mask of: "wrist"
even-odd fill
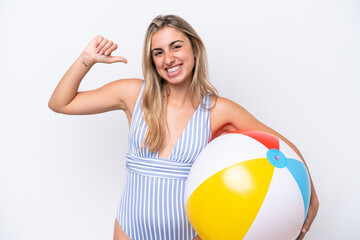
[[[84,52],[80,55],[79,59],[81,63],[82,63],[84,67],[90,68],[96,63],[95,59],[91,58],[89,55]]]

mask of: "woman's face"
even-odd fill
[[[155,64],[158,74],[170,84],[184,84],[191,82],[194,65],[194,53],[189,38],[182,32],[174,28],[170,27],[165,27],[154,34],[151,40],[151,52],[152,58]]]

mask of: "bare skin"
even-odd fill
[[[66,114],[93,114],[116,110],[124,110],[130,126],[134,107],[140,91],[143,80],[137,79],[125,79],[112,82],[98,89],[82,92],[77,91],[81,81],[92,66],[97,63],[106,63],[127,62],[125,58],[110,56],[116,49],[118,45],[100,36],[96,36],[65,74],[54,91],[49,102],[49,107],[56,112]],[[170,155],[174,146],[195,110],[188,92],[192,77],[192,71],[188,70],[192,68],[193,52],[188,38],[182,33],[168,26],[154,34],[151,45],[153,50],[153,58],[157,71],[166,81],[171,93],[166,104],[166,109],[168,128],[165,144],[159,151],[159,157],[166,158]],[[272,129],[262,123],[239,105],[225,98],[219,97],[210,112],[211,122],[211,129],[213,138],[225,132],[236,130],[255,130],[267,132],[276,135],[288,144],[303,158],[297,148],[288,140]],[[316,192],[311,180],[311,199],[307,217],[301,233],[297,239],[302,240],[309,229],[317,213],[319,204]],[[130,239],[115,219],[114,240]],[[181,66],[181,70],[177,73],[172,75],[167,73],[166,69]],[[201,239],[197,235],[195,239]]]
[[[192,103],[188,90],[190,86],[192,78],[192,72],[194,65],[194,56],[190,40],[181,32],[169,27],[165,27],[153,35],[151,43],[152,56],[158,73],[167,83],[167,87],[171,94],[168,96],[166,106],[166,112],[169,132],[168,130],[165,139],[166,144],[159,150],[159,157],[164,158],[168,158],[177,141],[187,124],[195,110],[195,108]],[[179,70],[169,74],[167,70],[175,67],[179,67]]]
[[[115,220],[114,231],[114,235],[113,240],[130,240],[130,237],[127,235],[126,234],[120,226],[117,220]]]

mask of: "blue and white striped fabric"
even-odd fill
[[[129,134],[129,151],[126,157],[126,181],[123,190],[117,213],[117,219],[121,227],[130,238],[134,240],[192,240],[196,235],[187,218],[185,212],[184,193],[185,181],[192,165],[199,153],[209,142],[211,137],[210,116],[209,109],[211,101],[210,95],[202,98],[205,108],[202,108],[200,104],[192,116],[168,159],[158,158],[158,152],[150,152],[145,148],[140,149],[146,132],[146,125],[142,116],[141,105],[141,98],[144,88],[143,84],[141,92],[134,109]]]

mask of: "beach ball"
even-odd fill
[[[243,132],[231,132],[217,137],[206,146],[194,162],[185,185],[185,208],[188,219],[196,232],[204,240],[230,240],[234,239],[275,240],[295,240],[300,233],[307,214],[310,200],[311,186],[308,172],[304,163],[294,150],[283,141],[277,137],[267,133],[256,131],[245,131]]]

